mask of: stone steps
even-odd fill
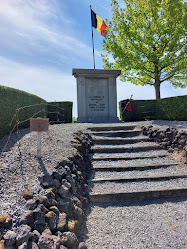
[[[131,138],[110,138],[110,137],[108,138],[104,137],[106,138],[98,137],[100,138],[94,137],[93,136],[92,142],[96,145],[103,144],[107,145],[108,144],[112,145],[112,144],[116,145],[114,144],[131,144],[141,142],[147,142],[150,140],[148,137],[140,136],[136,137],[138,138],[129,137]]]
[[[187,188],[183,187],[175,187],[173,188],[153,189],[148,190],[146,189],[142,191],[123,192],[103,194],[90,194],[90,200],[93,202],[102,202],[123,203],[121,202],[125,203],[141,201],[146,200],[151,200],[163,198],[170,198],[168,197],[174,198],[183,196],[187,196]]]
[[[117,166],[113,163],[113,164],[108,166],[102,165],[104,166],[99,165],[95,165],[95,167],[93,164],[93,170],[98,171],[105,171],[109,170],[120,171],[126,171],[143,170],[148,170],[152,169],[165,168],[174,166],[178,165],[175,163],[171,163],[155,164],[151,164],[145,165],[147,164],[141,165],[132,165],[128,166],[120,165],[121,166],[117,165]]]
[[[166,189],[172,189],[179,188],[183,189],[187,188],[186,183],[187,185],[187,178],[180,178],[176,179],[165,178],[167,179],[162,179],[139,181],[133,181],[115,182],[111,181],[103,182],[90,182],[90,189],[91,187],[90,197],[93,195],[115,194],[122,193],[128,193],[130,192],[135,193],[141,191],[158,191]]]
[[[131,152],[134,151],[142,151],[155,150],[160,149],[160,145],[154,144],[156,145],[151,145],[147,144],[149,145],[135,146],[117,146],[119,145],[115,146],[114,145],[112,146],[93,146],[92,149],[93,153],[121,153],[131,151]]]
[[[112,137],[129,137],[136,136],[140,135],[141,131],[139,130],[119,130],[115,131],[116,130],[112,131],[103,131],[95,132],[91,132],[89,133],[95,136],[99,136]]]
[[[171,174],[167,175],[151,176],[146,176],[137,177],[139,176],[133,177],[114,177],[106,178],[108,177],[102,178],[89,180],[89,181],[94,183],[105,182],[109,181],[112,182],[131,182],[148,181],[158,181],[174,179],[183,178],[187,178],[187,175],[182,174]]]
[[[151,153],[153,151],[149,151],[151,152],[149,153],[144,153],[144,151],[139,152],[123,153],[98,153],[92,154],[90,155],[93,161],[103,161],[114,160],[112,161],[119,160],[127,160],[144,159],[149,159],[167,157],[169,153],[163,150],[156,150],[156,152],[155,153]]]
[[[131,158],[131,160],[93,160],[92,162],[92,166],[95,167],[101,167],[105,168],[110,167],[127,167],[131,166],[133,167],[137,165],[138,166],[147,166],[158,165],[159,168],[159,165],[163,165],[164,166],[166,164],[170,165],[174,164],[178,165],[176,161],[169,155],[170,156],[166,155],[168,156],[160,157],[151,158],[137,159]]]
[[[88,130],[93,131],[98,131],[96,132],[103,131],[112,131],[127,130],[133,130],[137,127],[135,126],[131,126],[131,125],[129,126],[125,125],[121,126],[123,125],[119,125],[115,126],[104,126],[92,127],[88,128]]]
[[[161,157],[165,157],[168,155],[163,153],[160,156],[156,155],[152,155],[148,156],[150,155],[144,156],[134,156],[134,157],[126,155],[127,156],[122,155],[121,157],[117,156],[119,157],[111,155],[107,156],[105,154],[105,158],[104,156],[102,157],[103,156],[98,157],[94,155],[92,158],[93,161],[103,161],[114,160],[112,161],[119,160],[131,160],[146,159],[153,159],[158,157],[163,158]],[[115,153],[110,153],[113,154],[117,154]]]
[[[93,179],[97,180],[99,179],[103,179],[103,178],[107,180],[108,178],[112,178],[113,183],[114,182],[118,182],[114,180],[117,179],[127,179],[127,180],[132,178],[138,181],[141,181],[142,178],[146,178],[146,181],[148,178],[155,177],[166,176],[177,175],[181,175],[183,179],[183,176],[187,175],[187,171],[186,168],[181,168],[179,171],[178,166],[167,166],[169,167],[151,168],[145,168],[145,167],[142,169],[137,168],[132,170],[128,170],[128,168],[124,170],[120,169],[121,170],[112,170],[108,169],[104,170],[99,170],[97,169],[92,171],[92,176],[91,174],[90,181]],[[168,180],[167,177],[166,180]]]
[[[133,126],[124,128],[120,125],[119,127],[104,127],[90,128],[90,135],[93,136],[93,141],[92,154],[90,154],[93,164],[92,177],[89,181],[89,185],[91,189],[90,196],[90,200],[94,202],[125,202],[170,197],[187,196],[187,170],[179,167],[177,163],[172,159],[171,155],[167,151],[160,148],[159,144],[150,142],[148,137],[142,136],[140,130]]]

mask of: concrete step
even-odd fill
[[[100,171],[112,170],[115,171],[126,171],[143,170],[147,170],[154,169],[165,168],[175,166],[177,166],[177,163],[164,163],[154,164],[134,165],[127,166],[127,165],[124,166],[123,164],[119,165],[115,165],[114,163],[111,165],[107,165],[109,166],[102,165],[104,166],[97,164],[95,167],[93,164],[93,170]]]
[[[99,157],[95,156],[91,159],[94,161],[106,161],[111,160],[109,161],[113,160],[111,161],[122,160],[131,160],[146,159],[152,159],[160,157],[160,158],[165,157],[168,155],[166,154],[162,153],[164,154],[158,155],[160,156],[156,155],[152,155],[148,156],[150,155],[143,156],[139,155],[141,156],[133,156],[135,157],[129,156],[123,156],[119,157],[115,156],[105,157],[107,156]]]
[[[174,198],[178,197],[187,196],[187,187],[176,187],[172,188],[154,189],[148,190],[146,189],[142,191],[123,192],[113,193],[112,192],[107,194],[90,194],[90,200],[93,202],[107,202],[118,203],[118,202],[122,203],[127,203],[136,201],[151,200],[165,198]]]
[[[184,178],[182,179],[187,178],[187,173],[186,175],[182,174],[170,174],[166,175],[152,176],[148,176],[130,177],[114,177],[110,178],[104,177],[105,178],[95,179],[89,180],[89,182],[97,183],[104,182],[109,182],[107,181],[114,182],[130,182],[147,181],[160,181],[173,179]]]
[[[130,125],[131,126],[123,125],[120,125],[116,126],[105,126],[93,127],[89,127],[88,130],[93,131],[110,131],[125,130],[132,130],[136,128],[136,126]]]
[[[92,152],[95,153],[119,153],[137,151],[144,151],[153,150],[157,150],[161,148],[159,144],[149,144],[147,145],[143,145],[137,146],[139,145],[133,146],[127,146],[117,145],[109,146],[111,145],[105,146],[93,146],[92,148]]]
[[[141,131],[142,130],[120,130],[116,131],[105,131],[91,132],[90,135],[98,136],[113,137],[131,137],[140,135]]]
[[[129,170],[110,170],[110,169],[99,171],[101,170],[92,170],[92,173],[90,177],[90,181],[92,179],[110,179],[117,178],[121,179],[126,178],[135,178],[135,180],[140,178],[145,178],[149,180],[149,177],[155,177],[175,175],[183,175],[181,176],[187,175],[187,171],[186,167],[182,167],[174,165],[172,166],[156,168],[148,168]]]
[[[104,139],[102,137],[96,138],[98,137],[92,137],[92,140],[94,144],[112,144],[110,145],[115,144],[131,144],[141,142],[146,142],[150,141],[149,137],[142,136],[138,136],[137,138],[132,137],[128,138],[112,138],[108,137]]]
[[[141,166],[163,164],[171,164],[176,163],[176,162],[171,154],[167,155],[169,156],[162,157],[148,158],[140,159],[122,160],[100,160],[92,161],[92,166],[95,167],[101,167],[105,168],[110,167],[127,167],[131,166],[133,167],[136,165]],[[104,155],[105,157],[105,154],[101,154]],[[159,160],[160,158],[161,160],[161,161]]]
[[[147,152],[147,151],[136,152],[132,152],[128,153],[129,152],[123,153],[99,153],[91,155],[90,153],[90,156],[93,161],[108,161],[108,160],[112,161],[119,160],[128,160],[147,159],[160,158],[168,156],[170,154],[166,151],[164,150],[160,150],[158,149],[155,151],[151,151],[151,150]]]
[[[165,179],[160,180],[142,181],[137,181],[119,182],[113,181],[95,182],[95,183],[91,181],[89,183],[89,187],[92,191],[91,194],[104,194],[124,192],[144,191],[153,189],[157,189],[176,188],[180,187],[181,188],[187,188],[187,178],[179,178],[175,179],[171,179],[163,180]]]

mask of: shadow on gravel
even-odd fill
[[[88,232],[87,223],[87,218],[91,212],[91,203],[89,203],[89,205],[86,209],[83,223],[81,227],[81,229],[79,237],[79,241],[81,242],[83,242],[81,241],[86,242],[87,239],[89,239],[89,236],[87,236]]]
[[[9,138],[9,135],[7,135],[1,138],[0,141],[0,155],[2,151],[8,152],[6,151],[8,151],[16,144],[18,140],[16,132],[14,132],[14,134],[13,132]],[[30,129],[28,128],[24,128],[26,129],[20,129],[19,132],[19,139],[20,139],[26,135],[26,134],[30,133]]]
[[[113,206],[114,207],[120,207],[124,206],[128,207],[133,206],[143,206],[155,204],[163,204],[167,202],[173,203],[182,202],[187,200],[187,196],[183,196],[185,197],[169,198],[164,198],[152,200],[137,201],[119,202],[118,203],[104,202],[103,203],[95,202],[91,203],[90,205],[102,207],[104,208]]]
[[[44,175],[45,176],[49,176],[49,174],[44,163],[43,162],[42,158],[39,158],[37,159],[41,169]]]

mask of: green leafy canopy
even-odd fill
[[[103,49],[109,53],[105,55],[102,53],[102,57],[104,64],[104,69],[121,69],[122,71],[121,80],[143,85],[149,84],[155,86],[156,93],[156,97],[159,98],[160,84],[167,80],[175,87],[179,87],[183,88],[187,86],[187,3],[181,0],[124,0],[125,4],[125,8],[121,8],[116,0],[112,0],[111,3],[113,16],[112,21],[108,21],[109,30],[103,42]],[[112,63],[110,60],[111,54],[113,58]]]

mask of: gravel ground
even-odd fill
[[[1,153],[0,158],[0,214],[7,212],[14,216],[14,222],[22,214],[25,209],[24,205],[25,201],[22,197],[22,191],[26,188],[31,189],[35,195],[39,193],[41,189],[38,179],[40,177],[47,173],[51,173],[59,162],[71,156],[75,151],[71,144],[71,140],[73,139],[73,133],[79,130],[86,130],[86,124],[62,124],[60,125],[53,125],[49,127],[49,132],[45,133],[42,133],[42,157],[39,161],[36,156],[37,140],[37,133],[35,132],[29,133],[28,129],[21,130],[21,137],[20,144],[21,158],[19,158],[19,153],[17,141],[15,134],[13,134],[6,152]],[[0,142],[1,149],[2,149],[8,137],[4,137]]]
[[[110,206],[106,204],[91,203],[90,208],[87,213],[87,220],[83,230],[85,235],[82,235],[82,239],[86,241],[88,249],[127,249],[131,248],[136,249],[143,249],[147,248],[152,249],[187,249],[187,210],[186,212],[187,201],[181,199],[177,199],[174,201],[162,203],[160,200],[155,203],[148,202],[140,203],[131,206],[115,205],[110,204]]]
[[[178,129],[179,130],[187,130],[187,121],[176,121],[160,120],[156,120],[154,121],[150,121],[153,126],[157,127],[163,129],[161,128],[168,127],[173,127]]]

